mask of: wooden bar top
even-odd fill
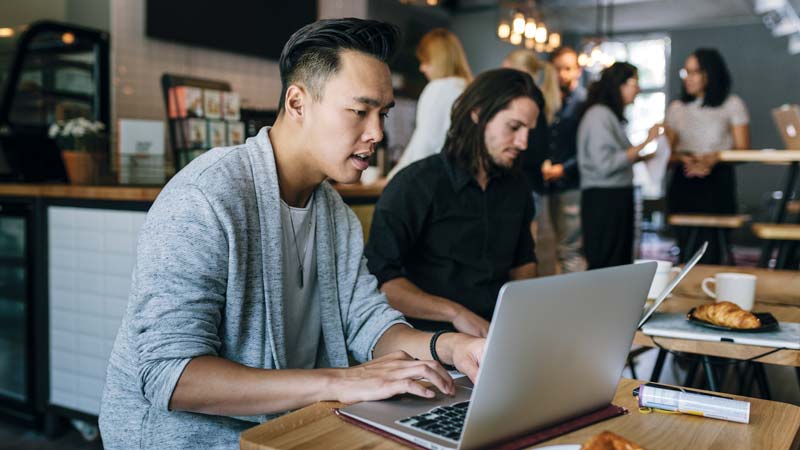
[[[795,241],[800,240],[800,225],[796,224],[785,224],[757,223],[752,225],[754,233],[759,239],[784,240],[791,240]]]
[[[88,200],[121,201],[153,202],[161,190],[162,186],[98,185],[46,184],[24,183],[0,183],[0,196],[9,197],[33,197]],[[358,183],[349,185],[341,184],[332,184],[346,201],[351,198],[368,199],[377,200],[383,189],[382,185],[365,185]]]
[[[675,226],[700,227],[725,228],[735,229],[741,227],[746,221],[750,220],[751,216],[743,214],[718,215],[704,214],[672,214],[668,216],[668,224]]]
[[[796,271],[774,270],[750,267],[707,265],[697,265],[675,289],[672,296],[662,303],[658,311],[669,313],[687,313],[691,308],[714,301],[701,290],[701,284],[704,278],[711,277],[718,273],[749,273],[757,276],[756,287],[756,302],[753,310],[759,312],[769,312],[781,322],[789,322],[800,323],[800,277]],[[669,350],[683,352],[743,360],[766,354],[774,349],[766,347],[729,343],[658,337],[654,338],[637,331],[634,340],[635,344],[650,347],[660,346]],[[800,367],[800,350],[784,349],[757,359],[758,362],[787,366]]]
[[[733,397],[751,402],[750,424],[742,424],[682,414],[640,413],[636,398],[632,396],[632,390],[642,382],[623,378],[618,386],[613,403],[628,409],[630,413],[567,434],[538,445],[542,447],[559,444],[580,444],[604,430],[610,430],[648,449],[670,450],[675,449],[793,449],[800,445],[800,407],[784,403],[737,396]],[[407,448],[386,438],[341,420],[332,413],[332,409],[342,405],[328,402],[315,404],[245,431],[240,436],[240,449],[246,450],[285,449],[332,450],[355,448],[389,450]]]
[[[763,150],[727,150],[719,152],[720,161],[729,162],[750,162],[773,163],[787,163],[800,161],[800,150],[779,150],[765,149]]]

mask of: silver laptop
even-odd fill
[[[609,405],[614,396],[657,264],[650,262],[537,279],[509,282],[500,289],[477,383],[473,388],[466,378],[456,379],[457,389],[454,398],[437,393],[435,400],[405,395],[382,401],[360,403],[343,408],[340,413],[388,433],[430,449],[476,449],[513,439]]]
[[[773,118],[782,138],[785,149],[800,150],[800,106],[796,105],[784,105],[772,110]]]
[[[674,289],[700,260],[708,248],[708,243],[706,240],[694,255],[690,259],[679,273],[663,290],[656,299],[652,307],[643,315],[638,324],[637,328],[641,328],[671,293]]]

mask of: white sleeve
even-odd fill
[[[730,122],[732,126],[746,125],[749,124],[749,113],[742,99],[736,95],[731,94],[725,103],[726,110],[727,110],[730,117]]]
[[[441,150],[444,144],[447,132],[450,126],[450,116],[452,105],[462,91],[461,85],[449,80],[434,80],[423,89],[417,105],[415,129],[407,146],[397,164],[388,175],[390,179],[398,172],[414,162],[437,153]]]
[[[669,105],[666,112],[665,119],[665,124],[670,127],[675,128],[677,123],[680,112],[681,103],[680,100],[673,100]]]

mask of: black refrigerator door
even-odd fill
[[[32,217],[29,204],[0,203],[0,407],[7,412],[25,417],[34,412],[32,396],[33,370],[32,333],[33,318],[31,309],[32,305],[30,290],[30,260],[29,237]]]

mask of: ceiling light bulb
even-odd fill
[[[589,60],[589,56],[585,53],[581,53],[578,57],[578,62],[580,66],[585,66],[587,65]]]
[[[66,32],[62,34],[61,39],[64,44],[70,45],[74,43],[75,41],[75,36],[72,32]]]
[[[561,37],[559,33],[551,33],[549,37],[549,43],[553,48],[557,48],[561,46]]]
[[[5,28],[0,28],[0,38],[8,38],[13,36],[14,32],[13,28],[3,27]]]
[[[525,17],[522,13],[515,13],[512,23],[513,33],[516,34],[520,34],[520,35],[524,33],[525,29],[526,22]]]
[[[535,46],[535,40],[533,39],[525,39],[525,48],[528,49],[533,49]]]
[[[524,33],[525,38],[529,39],[533,39],[535,37],[536,29],[536,24],[534,20],[533,19],[529,19],[525,24]]]
[[[544,44],[547,40],[547,30],[545,26],[544,25],[540,25],[536,30],[535,37],[536,42],[542,44]]]
[[[499,23],[497,33],[499,38],[504,39],[508,39],[511,34],[511,28],[509,24],[507,23]]]
[[[510,35],[510,43],[514,45],[519,45],[522,41],[522,35],[520,34],[515,33]]]

